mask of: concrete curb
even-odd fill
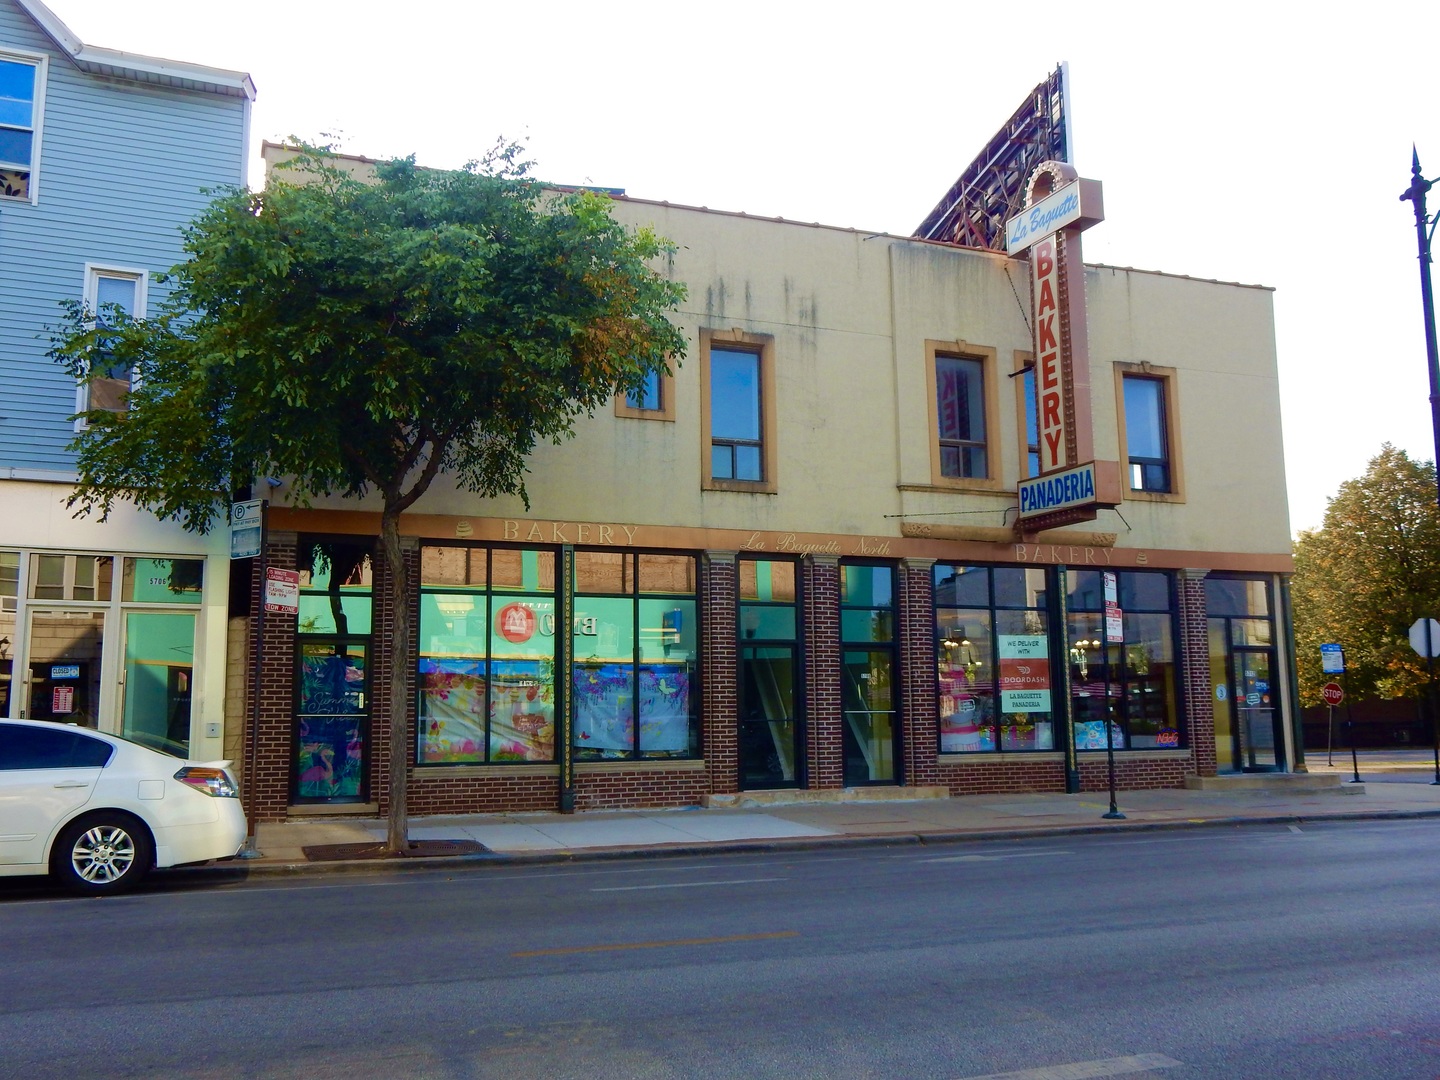
[[[254,862],[235,860],[157,872],[169,880],[235,879],[378,874],[390,876],[446,868],[474,870],[589,862],[813,851],[834,848],[966,844],[1009,839],[1022,840],[1131,831],[1170,831],[1285,824],[1440,818],[1440,809],[1426,810],[1364,810],[1340,813],[1303,813],[1071,825],[901,832],[890,834],[838,834],[830,836],[685,843],[637,847],[627,846],[520,852],[487,852],[467,855],[388,860],[346,860],[319,862]]]

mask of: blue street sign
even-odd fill
[[[1344,655],[1341,645],[1334,643],[1327,643],[1320,646],[1322,666],[1322,672],[1326,674],[1343,674],[1345,670]]]

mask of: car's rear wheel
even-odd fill
[[[66,889],[84,895],[108,895],[133,887],[146,875],[153,862],[152,844],[147,832],[133,817],[118,813],[108,813],[88,817],[66,827],[54,850],[53,871]]]

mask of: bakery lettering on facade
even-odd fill
[[[546,543],[615,546],[634,546],[638,527],[595,523],[560,522],[556,521],[526,523],[515,519],[505,519],[503,536],[505,540]]]
[[[1114,552],[1109,548],[1059,544],[1013,544],[1014,560],[1021,563],[1064,565],[1070,566],[1109,565],[1114,564]],[[1136,565],[1148,564],[1148,555],[1144,552],[1137,552],[1133,558]]]

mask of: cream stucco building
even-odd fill
[[[368,559],[379,507],[337,499],[305,509],[271,506],[268,563],[302,571],[301,615],[266,622],[255,808],[262,817],[384,810],[389,722],[373,692],[397,662],[414,682],[411,812],[692,804],[745,791],[899,785],[964,793],[1104,787],[1108,735],[1121,787],[1180,785],[1186,776],[1247,769],[1293,770],[1298,762],[1286,580],[1291,568],[1271,290],[1111,266],[1084,267],[1095,459],[1118,463],[1124,499],[1089,522],[1031,535],[1016,529],[1016,485],[1032,473],[1035,430],[1029,279],[1025,259],[933,242],[616,197],[616,218],[655,229],[678,245],[668,271],[689,287],[677,319],[690,350],[673,374],[578,425],[575,439],[532,455],[528,512],[517,499],[482,500],[440,480],[404,519],[419,626],[416,657],[393,657]],[[320,541],[347,553],[328,570],[309,556]]]

